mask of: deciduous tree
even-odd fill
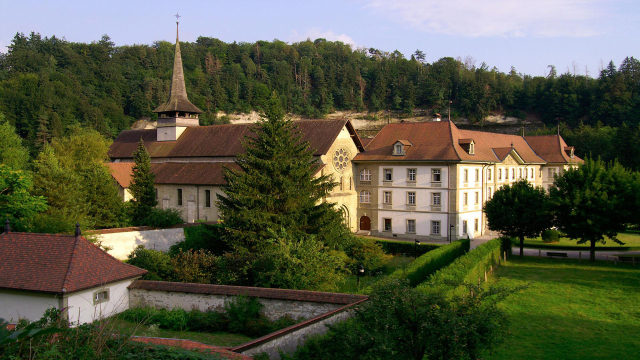
[[[484,211],[487,217],[488,226],[492,230],[498,231],[509,237],[517,237],[520,242],[520,256],[523,256],[523,245],[525,237],[536,237],[544,230],[552,226],[552,218],[549,209],[549,202],[547,194],[541,187],[535,187],[526,180],[522,179],[510,185],[508,184],[496,191],[491,199],[484,204]]]
[[[590,260],[595,262],[595,246],[597,242],[606,243],[606,237],[619,244],[623,244],[617,237],[618,233],[625,230],[627,224],[637,222],[640,212],[638,208],[640,203],[638,199],[640,187],[637,176],[616,162],[606,165],[603,161],[587,159],[584,163],[576,168],[569,169],[556,178],[554,185],[549,189],[554,211],[556,226],[571,239],[577,239],[579,244],[590,242]]]

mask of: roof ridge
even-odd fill
[[[67,288],[69,284],[70,279],[70,275],[73,269],[74,262],[77,251],[79,239],[83,237],[81,236],[76,236],[75,239],[72,251],[71,252],[71,256],[67,270],[65,274],[63,283],[62,287],[62,291],[63,293],[67,292]]]
[[[457,128],[453,122],[452,121],[448,121],[448,127],[450,135],[451,143],[452,149],[453,147],[454,152],[458,158],[458,160],[462,160],[462,159],[456,148],[453,135],[453,127]]]

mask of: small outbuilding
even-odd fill
[[[39,319],[48,308],[58,308],[74,324],[87,323],[128,309],[129,303],[128,286],[135,280],[144,275],[147,271],[121,262],[90,242],[82,236],[77,225],[76,235],[64,235],[12,232],[7,224],[4,233],[0,234],[0,317],[13,323],[22,318],[34,321]]]

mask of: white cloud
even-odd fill
[[[293,30],[290,39],[291,42],[295,42],[304,41],[308,39],[314,40],[319,38],[323,38],[329,41],[340,41],[346,44],[350,44],[352,48],[356,48],[356,44],[354,40],[349,36],[345,34],[337,34],[331,30],[323,31],[317,28],[311,28],[301,35],[297,30]]]
[[[426,32],[474,37],[502,36],[507,37],[537,36],[548,37],[566,36],[571,37],[587,37],[603,33],[609,16],[607,5],[611,3],[606,0],[395,0],[367,0],[365,7],[394,20]]]

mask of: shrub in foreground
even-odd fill
[[[169,255],[165,253],[156,250],[146,249],[143,245],[139,245],[132,253],[128,255],[128,263],[148,271],[148,273],[142,277],[146,280],[152,280],[171,281],[173,278],[173,268],[171,264],[171,259]]]
[[[407,282],[394,280],[376,286],[369,300],[356,308],[354,318],[331,326],[325,335],[312,337],[291,356],[284,355],[283,359],[415,359],[476,359],[503,342],[508,324],[508,318],[495,304],[513,291],[505,290],[485,289],[477,286],[469,285],[465,296],[448,297],[444,292],[424,294],[409,287]]]
[[[417,248],[413,242],[406,242],[386,240],[375,240],[377,244],[381,245],[383,250],[388,254],[398,255],[402,254],[405,255],[414,256],[415,255],[420,256],[424,254],[440,247],[442,245],[430,244],[420,244]]]

